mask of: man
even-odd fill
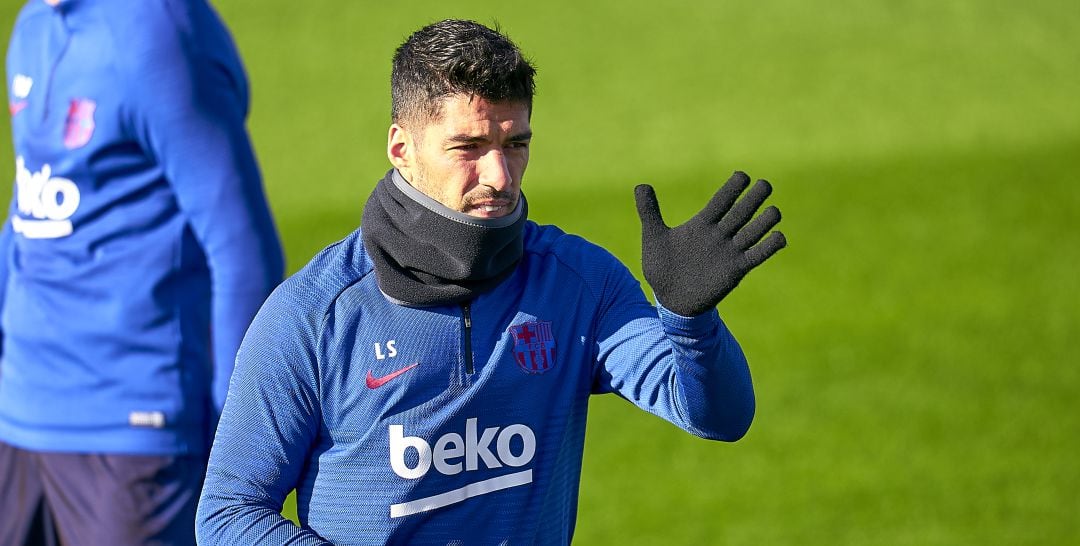
[[[14,545],[59,539],[65,545],[193,544],[195,507],[209,449],[239,343],[251,318],[283,274],[283,258],[245,126],[249,92],[238,54],[224,26],[204,0],[30,0],[15,24],[7,59],[8,91],[16,161],[15,196],[0,241],[0,337],[0,544]]]
[[[715,305],[750,270],[785,245],[779,232],[763,238],[780,219],[775,207],[749,221],[769,192],[763,181],[732,207],[749,180],[738,172],[699,215],[682,227],[670,230],[662,223],[651,187],[637,188],[644,229],[644,272],[663,307],[651,307],[629,270],[603,249],[554,228],[529,222],[521,183],[529,158],[534,70],[507,38],[477,23],[448,20],[417,30],[395,53],[392,77],[393,118],[387,152],[394,168],[378,184],[366,205],[360,230],[325,250],[268,298],[244,340],[211,457],[197,518],[200,544],[564,543],[572,539],[589,395],[613,392],[697,435],[731,442],[745,434],[755,409],[749,371],[740,348],[717,315]],[[284,498],[296,487],[300,529],[278,515]]]

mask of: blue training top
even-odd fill
[[[612,392],[700,437],[732,441],[745,434],[754,413],[753,388],[744,354],[715,311],[686,318],[648,304],[639,284],[623,264],[603,249],[553,227],[527,222],[524,234],[524,255],[510,278],[465,305],[413,309],[390,302],[379,290],[359,230],[324,251],[270,295],[244,339],[211,456],[196,520],[199,544],[554,544],[569,543],[574,528],[589,395]],[[301,529],[279,515],[285,497],[295,486]]]
[[[221,21],[204,0],[66,0],[56,7],[30,0],[15,24],[7,59],[7,80],[16,162],[15,195],[0,241],[0,307],[0,441],[34,450],[154,454],[205,453],[224,398],[238,345],[250,320],[283,273],[283,258],[244,123],[248,108],[248,86],[236,48]]]

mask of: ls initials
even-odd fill
[[[398,354],[395,346],[396,340],[390,340],[385,343],[386,352],[384,354],[382,345],[379,343],[374,344],[375,355],[378,360],[382,360],[386,358],[393,358]]]

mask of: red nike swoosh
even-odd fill
[[[17,114],[27,107],[28,103],[27,101],[19,101],[17,102],[9,102],[9,111],[11,116],[15,116]]]
[[[369,389],[375,389],[380,387],[391,380],[401,375],[415,367],[420,363],[414,363],[410,365],[384,376],[377,378],[373,377],[372,372],[369,370],[366,377],[366,384]]]

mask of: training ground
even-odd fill
[[[575,538],[578,544],[913,545],[1074,544],[1080,534],[1080,367],[1074,350],[1080,323],[1080,12],[1075,1],[988,2],[980,0],[643,2],[630,1],[450,2],[321,2],[220,0],[216,3],[237,39],[249,71],[253,101],[249,124],[292,271],[358,225],[363,201],[386,169],[390,53],[412,29],[449,15],[500,23],[539,66],[532,158],[525,182],[533,220],[560,225],[607,247],[639,274],[639,228],[631,193],[635,183],[653,183],[669,223],[688,219],[736,168],[772,180],[790,246],[746,279],[719,309],[749,356],[758,397],[757,417],[747,437],[734,445],[698,440],[610,395],[593,399]],[[0,131],[0,169],[15,172],[6,121]],[[0,6],[0,32],[7,33],[16,14],[15,0]],[[2,183],[0,198],[7,203],[12,184]]]

